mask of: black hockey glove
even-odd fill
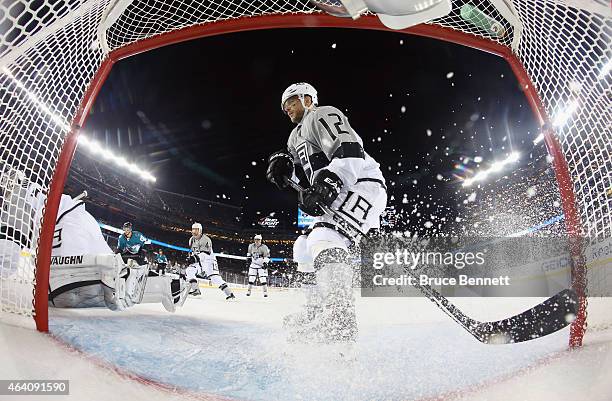
[[[268,168],[266,174],[268,181],[275,184],[280,189],[286,188],[285,178],[291,178],[294,169],[292,157],[286,149],[278,151],[269,156],[268,161]]]
[[[302,193],[299,207],[306,213],[311,216],[320,216],[324,214],[324,212],[320,205],[324,205],[330,207],[339,194],[342,185],[342,180],[333,172],[324,169],[318,173],[311,187]]]
[[[187,266],[188,265],[194,264],[199,262],[199,259],[197,255],[193,254],[189,254],[189,255],[186,259]]]
[[[251,264],[252,260],[252,258],[251,257],[247,257],[246,262],[246,267],[249,268]]]

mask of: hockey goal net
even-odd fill
[[[323,14],[306,0],[213,0],[209,1],[111,0],[7,0],[0,5],[0,180],[2,196],[0,250],[0,307],[2,311],[34,317],[39,330],[47,330],[47,293],[51,248],[59,199],[76,145],[79,127],[83,125],[88,110],[115,61],[157,47],[194,38],[244,30],[299,27],[338,27],[385,30],[375,16],[367,15],[355,21]],[[568,235],[587,237],[592,245],[609,245],[612,234],[612,172],[610,84],[612,22],[608,0],[453,0],[453,11],[445,17],[404,31],[459,43],[499,55],[508,61],[542,126],[543,137],[554,162]],[[588,271],[588,296],[602,296],[612,285],[611,271],[603,266],[589,266],[589,255],[573,263],[574,286],[582,293]],[[572,329],[571,344],[580,345],[586,318],[586,301],[581,316]]]

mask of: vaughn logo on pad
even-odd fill
[[[78,264],[82,264],[83,262],[83,255],[77,255],[75,256],[53,256],[51,259],[51,265],[59,265]]]

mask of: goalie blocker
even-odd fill
[[[161,303],[167,311],[174,312],[177,306],[182,306],[187,296],[188,287],[183,279],[166,276],[148,276],[149,270],[148,265],[137,265],[135,261],[131,259],[124,263],[120,254],[101,254],[93,255],[53,256],[51,262],[49,297],[50,304],[56,307],[76,308],[105,306],[112,310],[122,310],[140,303]]]

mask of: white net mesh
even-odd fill
[[[307,0],[267,1],[253,0],[171,1],[149,0],[82,1],[42,0],[8,0],[0,6],[0,168],[3,182],[10,182],[7,177],[22,174],[22,187],[35,183],[47,194],[60,151],[88,87],[109,52],[151,37],[189,27],[211,25],[218,21],[242,19],[247,25],[253,16],[307,13],[314,22],[320,14]],[[584,234],[596,242],[611,238],[612,228],[610,93],[611,79],[610,72],[612,26],[609,7],[596,0],[513,0],[510,6],[500,0],[475,0],[471,1],[454,1],[451,14],[433,23],[493,41],[512,49],[522,63],[537,91],[558,136],[572,176],[573,186]],[[17,293],[18,283],[32,281],[41,213],[28,206],[25,196],[13,207],[3,207],[0,215],[3,227],[0,248],[0,309],[23,314],[33,314],[31,293]],[[589,283],[595,293],[612,285],[603,268],[590,272]],[[582,5],[580,9],[571,7],[569,3]],[[9,203],[3,194],[5,206]]]

